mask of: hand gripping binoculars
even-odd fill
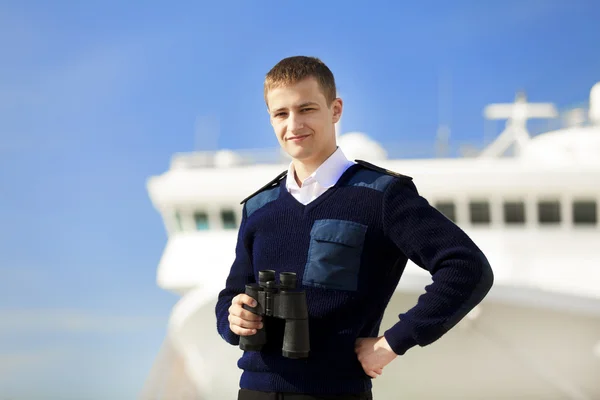
[[[285,325],[282,352],[283,357],[295,359],[308,357],[310,349],[309,338],[308,315],[305,292],[296,289],[297,278],[295,273],[287,272],[280,273],[279,286],[275,281],[275,270],[261,270],[259,274],[259,283],[247,284],[245,290],[246,294],[256,300],[258,306],[252,307],[244,304],[243,308],[256,314],[284,319]],[[266,335],[267,323],[263,317],[263,328],[257,330],[256,334],[248,336],[240,336],[239,348],[246,351],[260,351],[266,342]]]

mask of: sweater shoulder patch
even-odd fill
[[[412,180],[412,177],[405,175],[377,166],[363,160],[355,160],[356,163],[368,169],[399,178],[404,179]]]
[[[351,186],[366,187],[375,190],[383,192],[394,179],[399,179],[408,181],[412,181],[412,177],[400,174],[377,166],[362,160],[355,160],[356,163],[362,167],[349,179],[346,185]]]
[[[249,196],[242,200],[240,204],[245,204],[247,217],[253,213],[278,197],[279,191],[275,190],[279,187],[282,180],[287,174],[287,169],[265,185]]]

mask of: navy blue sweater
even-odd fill
[[[239,387],[262,391],[295,392],[319,394],[364,392],[371,388],[371,380],[362,369],[354,350],[355,340],[360,337],[377,337],[384,312],[409,259],[432,274],[433,283],[427,286],[414,307],[400,314],[398,322],[384,331],[384,335],[394,351],[400,356],[415,345],[425,346],[438,339],[456,324],[485,297],[493,283],[493,273],[484,255],[466,234],[419,195],[411,179],[356,163],[348,169],[334,186],[305,207],[285,190],[285,177],[245,202],[236,250],[236,256],[224,288],[219,295],[216,307],[218,333],[230,344],[239,345],[239,337],[229,329],[228,309],[234,296],[245,291],[245,285],[257,281],[259,270],[270,269],[297,273],[299,289],[305,289],[309,316],[310,356],[306,359],[286,359],[281,354],[284,321],[278,319],[268,320],[268,342],[261,352],[244,352],[237,365],[243,370]]]

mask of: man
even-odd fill
[[[252,335],[267,325],[268,342],[261,351],[245,351],[237,365],[243,370],[238,399],[371,399],[372,382],[391,361],[416,345],[425,346],[440,338],[485,297],[493,283],[493,273],[484,255],[467,235],[420,196],[411,178],[360,161],[350,162],[336,145],[335,126],[342,114],[343,101],[336,97],[335,79],[328,67],[317,58],[299,56],[283,59],[268,72],[264,86],[264,95],[272,126],[280,145],[292,158],[289,169],[245,200],[236,249],[236,257],[216,306],[218,332],[229,344],[238,345],[241,336]],[[309,317],[310,355],[305,359],[284,358],[281,351],[283,332],[281,320],[259,317],[241,306],[255,306],[253,298],[244,294],[246,284],[257,282],[258,270],[296,272],[299,286],[305,290]],[[398,283],[408,259],[430,272],[434,279],[414,307],[399,316],[399,321],[379,335],[380,324],[386,307]]]

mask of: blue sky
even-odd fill
[[[360,130],[383,142],[407,146],[432,142],[439,122],[439,77],[450,76],[451,91],[445,95],[444,122],[450,122],[453,142],[481,142],[483,135],[482,109],[487,103],[511,101],[518,89],[526,90],[531,101],[553,101],[560,107],[586,101],[591,85],[600,80],[599,25],[600,5],[592,0],[465,0],[460,1],[368,2],[353,6],[345,1],[287,3],[265,1],[152,3],[103,1],[61,2],[5,1],[0,4],[0,283],[0,396],[35,399],[132,399],[138,393],[163,338],[170,309],[177,298],[155,287],[155,271],[166,240],[161,219],[151,206],[144,184],[148,176],[164,172],[173,152],[215,148],[263,148],[276,146],[262,99],[262,79],[270,67],[283,57],[299,54],[318,55],[332,68],[345,101],[344,130]],[[219,130],[207,129],[196,138],[194,125],[199,116],[219,120]]]

